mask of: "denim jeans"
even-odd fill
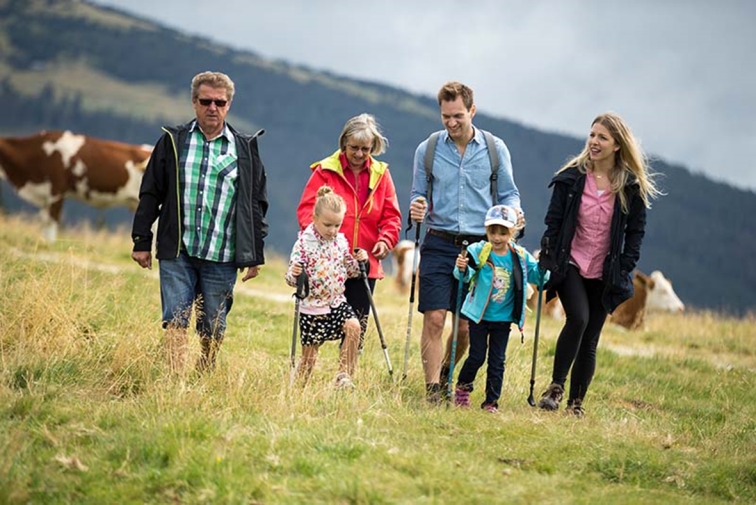
[[[498,400],[501,394],[505,364],[506,352],[510,331],[511,322],[496,322],[483,320],[479,323],[469,320],[469,331],[470,343],[469,354],[461,370],[456,387],[469,391],[473,391],[473,383],[478,371],[486,360],[486,354],[488,354],[488,360],[486,380],[486,390],[485,400],[481,406],[489,404],[498,407]]]
[[[195,304],[196,316],[196,331],[203,338],[222,339],[226,328],[226,317],[233,303],[233,290],[237,276],[237,269],[234,263],[220,263],[191,257],[182,251],[177,259],[160,260],[159,264],[163,327],[170,325],[181,328],[188,328],[192,308]]]

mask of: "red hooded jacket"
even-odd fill
[[[386,163],[376,160],[371,156],[369,162],[369,189],[367,202],[359,209],[359,199],[356,191],[344,176],[344,167],[340,158],[340,150],[328,157],[311,165],[313,172],[303,191],[297,210],[297,217],[301,229],[306,228],[311,222],[318,189],[324,185],[328,185],[338,194],[343,197],[346,203],[346,214],[340,230],[348,240],[350,249],[361,248],[368,252],[370,267],[369,278],[381,279],[385,276],[380,262],[372,253],[373,247],[379,240],[385,242],[390,251],[397,245],[401,228],[402,219],[394,185]]]

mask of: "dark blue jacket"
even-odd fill
[[[184,147],[192,121],[184,125],[173,127],[163,127],[164,133],[155,146],[141,183],[138,207],[134,217],[132,236],[135,251],[151,251],[153,236],[151,228],[155,220],[159,218],[156,245],[156,259],[170,259],[178,257],[181,249],[183,231],[182,207],[179,198],[179,163],[177,157]],[[267,235],[268,227],[265,217],[268,209],[266,172],[259,154],[257,137],[263,132],[251,136],[239,133],[228,124],[235,138],[239,174],[236,191],[236,227],[235,262],[239,269],[264,264],[264,240]]]

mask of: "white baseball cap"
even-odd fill
[[[517,213],[513,208],[505,205],[495,205],[487,211],[484,225],[487,227],[493,225],[501,225],[508,228],[514,228],[518,222]]]

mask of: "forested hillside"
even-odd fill
[[[414,149],[429,133],[442,127],[434,97],[418,96],[391,87],[346,78],[263,58],[250,51],[239,51],[112,10],[74,1],[0,0],[0,99],[5,106],[0,118],[0,132],[19,136],[41,129],[66,129],[134,143],[152,143],[158,138],[160,124],[175,124],[190,119],[189,82],[197,72],[210,69],[226,72],[235,80],[238,90],[228,119],[242,130],[266,129],[260,148],[268,170],[271,232],[269,240],[270,250],[286,254],[296,236],[295,206],[309,172],[309,164],[332,153],[345,120],[366,111],[376,115],[391,143],[383,159],[390,163],[403,211],[407,210]],[[740,313],[756,308],[756,267],[750,259],[756,255],[756,239],[750,217],[756,214],[756,195],[690,173],[687,169],[656,160],[653,165],[667,194],[651,210],[640,267],[643,271],[662,270],[674,281],[677,292],[688,305]],[[485,115],[486,103],[479,103],[475,124],[503,138],[509,146],[529,225],[524,242],[531,249],[537,245],[549,196],[548,180],[566,158],[580,150],[583,140],[543,132],[503,119]],[[102,214],[67,203],[67,223],[82,215],[102,219]],[[130,214],[123,210],[104,213],[108,222],[128,222]],[[1,202],[8,208],[16,208],[19,202],[5,187]],[[587,132],[592,116],[601,111],[589,111],[583,119]]]

